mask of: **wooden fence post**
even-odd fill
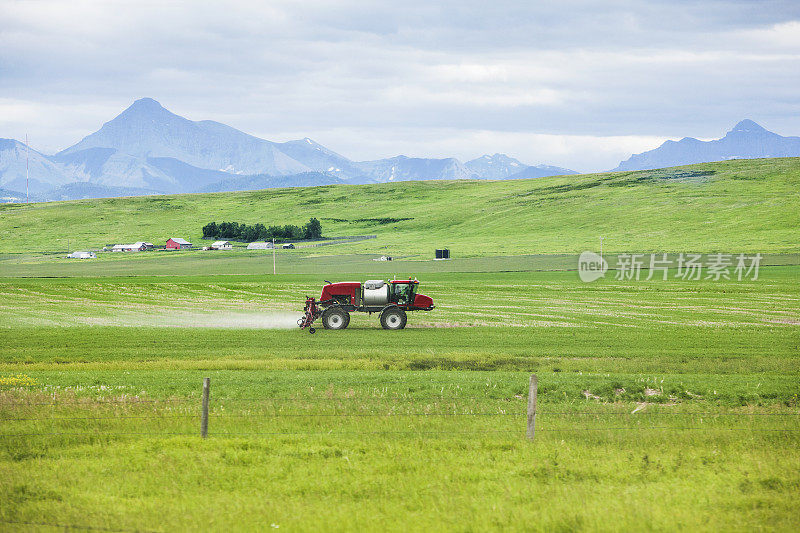
[[[527,413],[527,437],[529,440],[533,440],[535,435],[535,425],[537,402],[538,377],[533,373],[530,377],[528,402]]]
[[[201,429],[201,437],[206,439],[208,432],[208,409],[209,405],[210,385],[210,378],[204,378],[203,382],[202,397],[202,406]]]

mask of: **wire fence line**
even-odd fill
[[[668,411],[651,404],[652,410],[641,409],[641,403],[633,410],[539,410],[537,404],[538,379],[533,374],[527,397],[518,394],[511,397],[453,396],[418,397],[412,396],[338,396],[326,395],[321,397],[285,396],[250,398],[212,397],[210,393],[210,379],[205,377],[201,397],[153,399],[132,398],[70,399],[63,401],[33,402],[6,402],[2,407],[46,406],[51,408],[108,405],[109,409],[147,407],[144,413],[127,414],[114,412],[89,416],[4,416],[0,412],[0,423],[37,422],[58,424],[81,421],[106,423],[115,420],[149,420],[174,421],[200,419],[201,437],[208,436],[209,419],[221,421],[228,419],[271,421],[277,423],[282,419],[302,420],[349,419],[434,418],[449,419],[505,417],[509,420],[528,416],[526,424],[513,429],[489,429],[481,427],[466,429],[450,428],[433,431],[423,428],[353,430],[347,427],[321,429],[312,426],[305,430],[237,431],[221,422],[221,430],[214,429],[213,436],[328,435],[375,435],[514,434],[520,434],[524,428],[528,438],[533,439],[536,432],[548,432],[672,430],[677,431],[731,431],[800,433],[800,424],[796,427],[723,427],[704,422],[741,419],[762,420],[800,421],[800,411],[767,413],[759,412]],[[103,425],[74,432],[68,427],[42,431],[2,432],[0,438],[16,438],[40,436],[120,436],[124,435],[171,436],[188,436],[198,434],[180,427],[175,431],[132,431],[119,431]],[[431,410],[404,410],[396,404],[421,401],[435,403],[467,401],[527,403],[527,411],[503,409],[487,411],[485,405],[474,411],[468,406],[459,405]],[[248,412],[224,412],[227,402],[242,402],[281,402],[310,403],[313,410],[299,410],[297,404],[284,412],[284,406],[270,408],[259,405],[254,408],[240,407]],[[584,425],[554,428],[549,421],[541,428],[542,417],[580,418]],[[634,423],[628,426],[586,426],[591,422],[602,422],[606,417],[620,422],[624,417]],[[662,416],[689,423],[684,425],[668,425],[640,424],[644,420],[654,420]],[[147,411],[160,405],[185,411],[153,413]],[[349,412],[343,406],[349,402],[356,412]],[[371,400],[379,405],[355,404]],[[185,405],[194,404],[190,413]],[[317,402],[331,403],[327,407]],[[196,412],[198,401],[203,402]]]
[[[705,416],[784,416],[789,417],[800,416],[800,410],[789,413],[722,412],[718,411],[668,411],[660,410],[661,407],[671,407],[675,404],[652,403],[648,406],[654,409],[627,411],[609,411],[537,410],[537,414],[546,415],[598,415],[607,416],[611,415],[620,416],[638,415]],[[60,406],[106,404],[133,406],[140,404],[176,403],[190,403],[195,404],[202,399],[198,397],[183,398],[110,400],[104,399],[94,399],[87,397],[80,400],[62,400],[51,402],[41,402],[9,401],[6,405],[15,406]],[[273,401],[296,402],[347,402],[371,400],[383,400],[396,401],[402,398],[374,397],[313,397],[309,398],[303,397],[222,398],[209,396],[210,400],[221,403],[234,401],[267,402]],[[412,403],[420,400],[432,402],[457,400],[510,402],[523,400],[527,402],[527,397],[505,397],[501,398],[481,397],[406,397],[401,399]],[[508,413],[473,413],[486,415],[497,414],[503,415]],[[421,416],[436,413],[419,412]],[[515,414],[527,414],[522,411]],[[382,416],[379,412],[374,416]]]
[[[281,418],[306,417],[310,418],[337,417],[409,417],[413,416],[422,417],[477,416],[526,416],[526,412],[471,412],[459,413],[437,412],[392,412],[382,413],[378,412],[360,413],[226,413],[213,412],[215,418],[257,418],[262,417]],[[609,416],[630,416],[634,417],[653,416],[675,416],[698,417],[737,416],[749,417],[754,416],[777,417],[800,417],[800,413],[732,413],[698,412],[598,412],[546,411],[539,411],[537,415],[586,416],[604,417]],[[146,419],[198,418],[202,415],[198,413],[192,414],[135,415],[94,416],[68,417],[0,417],[0,421],[86,420]]]
[[[183,403],[196,402],[197,398],[176,398],[154,399],[138,399],[134,398],[118,399],[95,399],[87,397],[78,399],[63,399],[45,402],[36,402],[18,401],[12,400],[7,403],[10,405],[17,406],[21,405],[28,406],[48,406],[71,405],[102,404],[122,404],[126,405],[145,404],[170,403]]]
[[[318,436],[322,435],[335,436],[386,435],[434,435],[438,436],[482,434],[513,434],[520,435],[524,434],[524,429],[475,430],[453,430],[443,431],[421,430],[375,430],[365,431],[333,430],[309,431],[235,432],[225,431],[212,433],[216,437],[245,436]],[[596,428],[578,427],[548,428],[536,427],[536,432],[604,432],[653,430],[660,431],[702,431],[706,432],[721,431],[727,431],[779,433],[799,433],[800,429],[780,428],[737,428],[686,426],[681,427],[669,426],[648,426],[644,427],[600,427]],[[151,437],[174,436],[181,436],[192,437],[197,436],[197,432],[122,432],[116,431],[90,432],[82,431],[80,432],[48,432],[14,433],[0,434],[4,438],[16,438],[42,436],[103,437],[132,436],[147,436]]]
[[[489,397],[407,397],[402,398],[353,396],[347,397],[272,397],[252,398],[231,398],[208,396],[217,403],[244,401],[265,403],[270,401],[293,402],[348,402],[372,400],[397,402],[401,400],[408,402],[447,402],[459,400],[479,401],[516,402],[527,401],[528,397],[522,396],[495,398]],[[195,404],[202,399],[198,397],[153,399],[96,399],[89,397],[82,398],[78,400],[60,400],[49,402],[31,402],[5,398],[4,405],[16,407],[25,406],[43,406],[102,405],[106,404],[132,406],[141,405],[153,405],[161,403],[191,403]],[[681,411],[677,412],[642,410],[638,410],[634,413],[630,411],[612,411],[611,413],[623,415],[632,414],[682,414],[746,416],[795,416],[800,415],[800,408],[796,411],[791,413],[723,412],[717,411]],[[609,414],[609,411],[563,410],[557,411],[539,410],[540,414]],[[654,402],[647,405],[653,408],[672,407],[677,404]]]
[[[394,401],[398,402],[423,401],[491,401],[504,402],[527,401],[527,396],[520,394],[516,394],[512,396],[447,396],[443,395],[419,396],[405,395],[383,396],[371,394],[354,394],[342,396],[272,396],[250,397],[236,397],[212,396],[216,402],[259,402],[278,401],[295,402],[299,401],[318,402],[368,400]],[[8,398],[9,403],[29,405],[53,405],[83,403],[135,404],[140,403],[178,403],[195,402],[199,400],[200,396],[160,398],[140,398],[136,397],[118,398],[94,398],[86,396],[66,399],[61,399],[44,402],[32,402]]]
[[[101,417],[97,416],[77,417],[25,417],[19,418],[7,417],[0,417],[0,421],[19,421],[66,420],[105,420],[128,419],[158,419],[181,418],[196,418],[200,416],[199,414],[191,414],[171,415],[124,415]]]

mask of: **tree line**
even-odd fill
[[[312,217],[303,227],[293,225],[275,226],[266,226],[260,223],[251,225],[234,222],[209,223],[202,228],[204,238],[216,238],[249,242],[274,239],[278,241],[322,238],[322,228],[320,223],[317,219]]]

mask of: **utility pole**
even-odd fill
[[[25,136],[26,154],[26,204],[30,203],[29,202],[29,156],[28,137],[27,132]]]
[[[272,240],[273,248],[273,273],[275,276],[276,272],[276,257],[275,244],[275,240],[273,236]]]

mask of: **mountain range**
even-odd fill
[[[673,166],[733,159],[744,159],[800,156],[800,137],[786,137],[770,132],[751,120],[746,119],[739,122],[722,138],[709,141],[704,141],[688,137],[675,141],[668,140],[655,149],[631,156],[628,160],[621,162],[613,171],[656,169]]]
[[[435,159],[400,156],[372,161],[355,162],[307,138],[280,143],[264,140],[215,121],[192,121],[170,112],[152,98],[141,98],[116,117],[76,144],[54,155],[42,154],[13,139],[0,139],[0,201],[24,201],[26,186],[25,170],[28,157],[28,189],[33,200],[40,201],[165,193],[208,192],[345,183],[369,183],[412,180],[461,179],[508,179],[576,173],[568,169],[544,165],[530,166],[502,154],[488,155],[463,163],[454,158]]]
[[[13,139],[0,139],[0,202],[24,201],[26,188],[26,158],[29,178],[27,184],[32,201],[43,201],[170,193],[233,191],[278,187],[370,183],[415,180],[466,179],[517,179],[576,174],[573,170],[549,165],[528,165],[504,154],[485,155],[463,163],[455,158],[415,158],[402,155],[371,161],[353,161],[307,138],[280,143],[261,139],[215,121],[193,121],[170,112],[152,98],[142,98],[76,144],[54,155],[43,154]],[[705,141],[687,137],[678,141],[667,141],[655,149],[634,155],[619,164],[613,171],[641,170],[731,159],[800,156],[800,137],[784,137],[768,131],[751,120],[742,120],[721,139]]]

